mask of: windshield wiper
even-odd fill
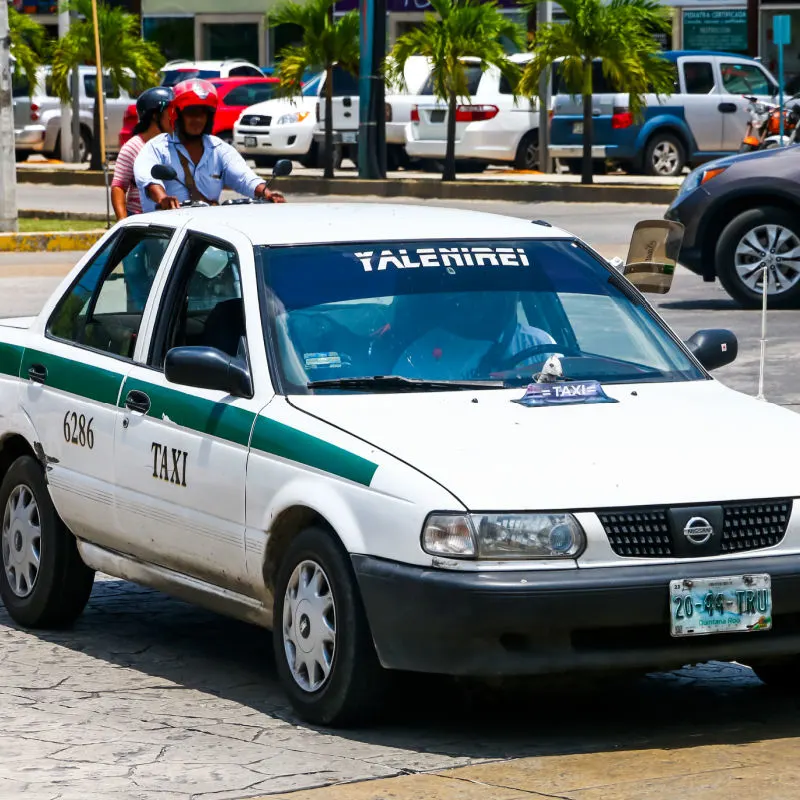
[[[353,377],[312,381],[307,383],[307,388],[314,389],[336,388],[362,390],[391,390],[408,391],[490,389],[499,389],[506,388],[504,382],[500,380],[434,380],[414,379],[396,375],[378,375],[374,376]]]

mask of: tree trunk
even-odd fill
[[[332,65],[328,65],[326,69],[325,92],[325,111],[324,134],[324,153],[323,157],[324,173],[324,178],[334,178],[334,171],[333,122],[332,118],[333,112],[332,102],[333,98],[333,70]]]
[[[593,184],[593,166],[592,155],[593,129],[592,125],[593,119],[592,111],[593,107],[592,84],[592,60],[584,61],[583,88],[583,151],[581,184]]]
[[[450,95],[448,106],[447,133],[445,161],[442,179],[444,181],[454,181],[456,177],[455,144],[456,126],[456,119],[457,97],[454,91]]]
[[[91,143],[91,157],[89,169],[98,171],[102,170],[103,161],[100,149],[100,127],[98,99],[96,94],[93,105],[93,133]]]

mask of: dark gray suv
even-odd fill
[[[729,294],[745,307],[759,307],[762,302],[764,265],[768,267],[768,303],[771,308],[800,308],[800,145],[721,158],[705,164],[688,175],[665,215],[667,219],[676,220],[686,227],[679,262],[711,283],[717,277]]]

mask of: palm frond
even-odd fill
[[[18,12],[13,7],[9,6],[8,11],[9,18],[10,54],[15,59],[14,74],[25,76],[30,92],[35,90],[37,68],[47,59],[48,49],[45,30],[43,26],[32,20],[28,14]]]

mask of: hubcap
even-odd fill
[[[285,654],[295,682],[305,691],[314,692],[321,688],[329,678],[332,669],[336,644],[336,617],[335,602],[329,581],[323,569],[315,561],[305,560],[296,567],[291,576],[284,596],[282,628]]]
[[[776,295],[786,292],[797,284],[800,279],[800,240],[794,232],[780,225],[767,224],[753,228],[742,237],[735,250],[735,268],[742,283],[751,290],[758,293],[763,293],[764,285],[764,269],[767,268],[767,295]]]
[[[527,145],[525,149],[525,169],[535,169],[539,166],[538,146],[532,142]]]
[[[32,592],[38,575],[41,551],[41,532],[38,506],[32,493],[27,486],[19,485],[11,492],[4,511],[1,536],[3,565],[10,588],[19,597],[24,598]]]
[[[664,141],[657,144],[653,151],[652,160],[653,170],[656,174],[669,176],[676,173],[679,163],[679,154],[675,145],[672,142]]]

